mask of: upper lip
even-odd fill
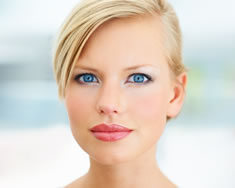
[[[123,132],[132,131],[132,130],[117,124],[113,124],[109,125],[102,123],[104,124],[100,124],[95,126],[90,129],[93,132]]]

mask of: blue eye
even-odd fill
[[[130,76],[130,78],[134,78],[129,80],[132,80],[127,82],[134,83],[144,84],[149,82],[152,81],[152,78],[148,75],[141,73],[135,73]],[[96,78],[93,74],[89,73],[83,73],[85,74],[80,74],[75,77],[74,80],[78,82],[80,84],[91,83],[98,82]]]
[[[89,73],[84,73],[86,74],[80,74],[75,77],[75,80],[79,82],[80,83],[85,83],[83,82],[88,83],[94,82],[95,79],[97,83],[97,80],[96,80],[94,75]]]
[[[133,77],[132,81],[130,82],[139,83],[146,83],[150,81],[152,81],[151,77],[145,74],[141,73],[134,73],[136,74],[132,74],[131,77]]]

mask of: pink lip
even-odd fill
[[[93,135],[98,139],[103,141],[107,141],[111,142],[112,141],[116,141],[121,139],[125,137],[131,133],[132,131],[132,130],[127,128],[120,125],[114,124],[109,125],[103,124],[99,124],[90,129]]]

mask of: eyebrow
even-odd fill
[[[159,68],[155,66],[150,64],[143,64],[141,65],[137,65],[125,68],[124,70],[126,71],[133,70],[143,67],[148,67],[157,68],[157,69]],[[96,72],[99,71],[94,68],[88,67],[82,65],[78,65],[76,66],[75,67],[75,68],[89,70],[95,72]]]

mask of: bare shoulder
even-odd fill
[[[175,184],[163,174],[162,173],[162,177],[161,181],[158,182],[160,182],[160,186],[158,187],[171,188],[180,188]]]
[[[65,188],[85,188],[85,184],[84,183],[85,176],[81,176],[83,177],[80,177],[69,184],[64,187]]]
[[[178,186],[171,182],[170,181],[169,188],[180,188]]]

